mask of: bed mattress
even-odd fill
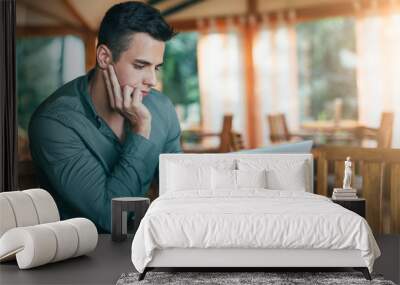
[[[374,260],[379,256],[380,252],[369,226],[364,218],[332,202],[328,198],[307,192],[258,189],[249,189],[238,191],[231,191],[227,189],[216,192],[198,191],[169,192],[161,196],[154,201],[143,219],[135,235],[132,245],[132,261],[136,269],[140,272],[151,262],[156,250],[172,249],[306,249],[359,250],[366,265],[371,272]]]

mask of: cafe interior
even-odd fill
[[[400,234],[400,92],[400,2],[396,0],[210,0],[201,1],[149,0],[145,1],[158,9],[179,34],[166,45],[163,67],[159,74],[157,89],[170,98],[174,105],[181,125],[181,144],[183,153],[273,152],[274,148],[283,147],[289,151],[305,141],[312,141],[311,152],[314,156],[315,193],[331,197],[333,187],[338,187],[343,179],[344,161],[349,155],[354,163],[354,182],[360,196],[368,201],[366,217],[375,234]],[[61,85],[89,71],[95,65],[97,29],[106,10],[119,0],[44,0],[40,1],[18,0],[16,4],[16,59],[18,147],[18,176],[16,184],[19,189],[34,187],[39,183],[31,160],[27,130],[30,117],[37,106]]]

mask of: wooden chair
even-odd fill
[[[269,128],[270,139],[271,143],[275,143],[286,142],[291,140],[291,136],[288,129],[285,115],[281,113],[277,113],[279,114],[271,114],[267,115],[267,117]]]
[[[285,114],[281,113],[271,114],[267,115],[267,119],[269,127],[270,139],[271,143],[279,143],[293,141],[300,141],[304,139],[312,139],[313,135],[309,133],[298,133],[294,134],[289,131],[288,126],[286,120]]]
[[[188,131],[188,132],[201,140],[206,138],[219,137],[219,146],[215,147],[205,147],[201,145],[189,145],[182,142],[182,148],[184,152],[195,153],[225,153],[231,151],[231,142],[233,115],[224,115],[223,120],[222,129],[220,133],[216,133],[197,131]]]
[[[362,197],[366,199],[366,218],[374,233],[379,234],[400,233],[400,150],[396,149],[387,149],[333,146],[322,146],[313,150],[314,157],[317,159],[317,182],[316,193],[330,198],[332,189],[328,189],[328,178],[331,173],[329,165],[333,164],[334,183],[333,187],[342,187],[344,171],[344,161],[348,155],[353,162],[353,178],[357,176],[362,177],[361,187],[358,191],[358,196]]]
[[[364,140],[376,140],[378,148],[391,148],[392,140],[393,129],[394,117],[394,113],[390,112],[382,112],[381,118],[380,127],[376,129],[377,128],[362,127],[358,128],[356,132],[356,136],[359,141],[359,144],[362,145]]]
[[[231,151],[239,151],[245,149],[245,146],[242,134],[236,132],[232,132],[231,135],[231,144],[230,142],[231,147]]]

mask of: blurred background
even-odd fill
[[[180,34],[166,44],[164,63],[157,88],[172,100],[178,114],[182,130],[182,146],[184,152],[206,153],[241,152],[312,152],[314,159],[314,193],[331,197],[333,188],[342,187],[345,158],[350,155],[353,162],[352,187],[358,190],[357,194],[367,201],[366,218],[375,234],[400,234],[400,0],[145,0],[157,8]],[[31,115],[40,103],[64,83],[84,74],[95,65],[96,36],[100,21],[107,10],[120,0],[16,0],[16,34],[18,130],[18,189],[37,187],[40,183],[31,160],[26,132]],[[158,195],[156,190],[148,195],[154,198]],[[305,141],[313,139],[313,148]]]
[[[174,102],[181,124],[183,150],[190,152],[224,152],[261,147],[312,138],[316,145],[332,144],[377,148],[400,148],[400,30],[400,0],[147,0],[146,2],[158,8],[180,34],[167,44],[158,88]],[[94,66],[97,28],[106,10],[121,0],[17,0],[17,40],[16,45],[17,73],[19,160],[31,160],[26,132],[31,115],[42,101],[63,84],[85,73]]]

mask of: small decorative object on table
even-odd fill
[[[332,197],[333,200],[340,199],[350,200],[351,199],[357,199],[357,189],[353,189],[351,186],[352,170],[352,163],[349,156],[348,158],[347,156],[345,163],[345,167],[343,183],[343,188],[334,188],[333,192]]]
[[[358,198],[357,193],[357,189],[353,189],[351,186],[352,170],[352,163],[349,156],[347,157],[345,163],[345,167],[343,183],[343,188],[334,188],[332,196],[332,201],[337,204],[341,205],[343,207],[356,213],[365,218],[365,199]]]
[[[144,216],[149,206],[150,202],[149,198],[137,197],[122,197],[118,198],[113,198],[111,204],[112,202],[112,229],[111,229],[113,241],[124,241],[127,237],[128,232],[127,227],[128,219],[127,221],[128,212],[134,212],[134,226],[133,233],[137,233],[136,232],[139,226],[141,220]]]

